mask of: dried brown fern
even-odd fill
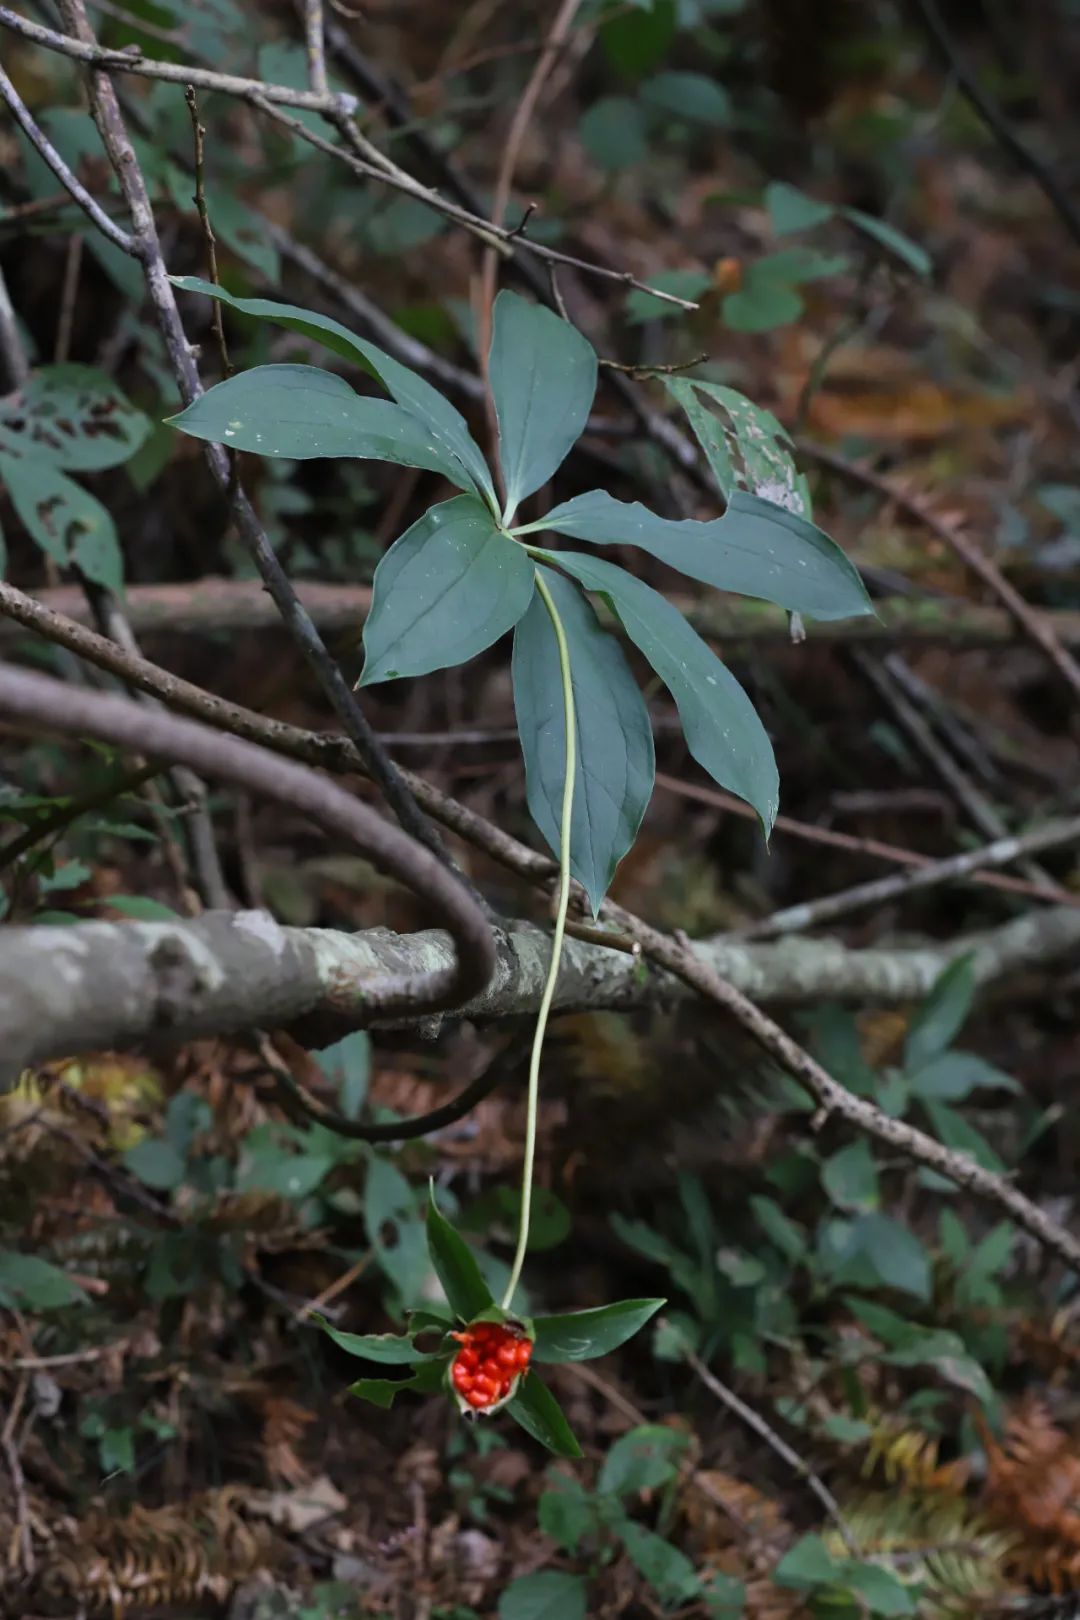
[[[1080,1589],[1080,1444],[1055,1422],[1044,1402],[1029,1397],[1008,1415],[1002,1444],[981,1424],[988,1469],[985,1491],[986,1513],[996,1522],[1013,1527],[1019,1534],[1010,1565],[1015,1575],[1037,1587],[1060,1593]]]

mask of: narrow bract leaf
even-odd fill
[[[677,705],[689,752],[720,785],[744,799],[756,810],[768,837],[779,806],[779,779],[772,746],[751,701],[733,675],[665,597],[614,564],[578,553],[549,553],[550,560],[578,578],[585,587],[603,595],[633,641],[668,688]]]
[[[581,1458],[582,1452],[556,1399],[535,1372],[530,1371],[506,1408],[523,1429],[555,1455],[568,1458]]]
[[[388,1364],[411,1364],[432,1361],[436,1357],[415,1349],[409,1336],[388,1334],[360,1335],[339,1330],[330,1325],[325,1319],[317,1316],[313,1319],[324,1333],[349,1354],[368,1360]]]
[[[764,599],[808,617],[827,621],[873,611],[857,571],[839,547],[823,532],[794,513],[742,491],[735,491],[722,518],[706,521],[664,519],[638,503],[622,503],[603,491],[592,491],[553,509],[542,521],[518,532],[550,530],[595,544],[635,545],[685,574],[722,590]]]
[[[517,623],[528,607],[534,588],[534,567],[525,550],[496,526],[487,507],[475,496],[463,495],[429,509],[384,555],[374,574],[372,606],[364,628],[365,662],[361,685],[397,677],[415,676],[462,663],[485,649]]]
[[[654,778],[654,750],[647,709],[621,650],[612,637],[602,631],[591,608],[572,583],[545,568],[544,577],[554,599],[568,640],[576,719],[577,739],[570,866],[597,910],[623,854],[631,847],[650,797]],[[554,852],[558,850],[565,763],[565,720],[557,642],[544,602],[537,595],[515,631],[512,667],[515,707],[526,768],[527,799],[532,818]]]
[[[336,353],[359,363],[368,373],[376,377],[400,405],[426,425],[438,443],[459,462],[468,475],[468,482],[456,477],[452,480],[458,487],[475,488],[495,507],[495,493],[483,453],[472,438],[462,414],[422,377],[378,347],[331,318],[296,306],[259,298],[238,298],[199,277],[172,277],[173,284],[183,290],[201,293],[216,299],[245,314],[265,320],[300,333]]]
[[[489,367],[489,380],[499,422],[500,454],[509,513],[552,476],[584,429],[595,393],[598,362],[593,348],[579,332],[555,313],[505,290],[495,299]]]
[[[431,1188],[427,1218],[427,1235],[430,1258],[451,1307],[464,1322],[472,1321],[495,1303],[468,1244],[438,1210]]]
[[[317,367],[277,364],[255,367],[214,386],[167,422],[192,436],[261,455],[299,459],[346,457],[381,460],[437,472],[459,487],[473,488],[460,462],[440,447],[429,430],[406,410],[385,400],[358,396],[343,378]]]
[[[609,1353],[634,1335],[667,1301],[661,1299],[634,1299],[556,1316],[535,1318],[534,1357],[535,1362],[554,1364],[589,1360]]]

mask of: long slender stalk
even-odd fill
[[[558,648],[565,717],[565,759],[560,831],[558,904],[553,935],[551,960],[538,1013],[530,1059],[528,1083],[526,1133],[518,1239],[510,1277],[502,1302],[503,1310],[509,1309],[520,1279],[529,1239],[535,1156],[541,1054],[561,959],[570,894],[570,852],[576,754],[576,726],[569,651],[564,628],[549,589],[539,571],[535,574],[537,589],[551,620]]]

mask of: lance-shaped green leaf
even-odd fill
[[[342,1331],[335,1328],[323,1318],[317,1315],[313,1318],[323,1332],[348,1354],[364,1359],[381,1363],[403,1365],[429,1362],[440,1358],[416,1349],[410,1336],[389,1334],[361,1335]]]
[[[608,1354],[630,1338],[667,1302],[663,1298],[627,1300],[567,1314],[535,1318],[533,1361],[553,1364],[584,1361]]]
[[[300,333],[336,353],[355,361],[379,380],[400,406],[425,424],[437,442],[458,461],[469,477],[466,483],[459,477],[451,479],[457,486],[480,491],[494,510],[496,499],[489,469],[460,412],[422,376],[332,318],[296,306],[259,298],[240,298],[199,277],[172,277],[175,287],[207,295],[249,316],[265,320]]]
[[[167,422],[194,437],[265,456],[294,458],[351,457],[386,461],[437,472],[458,486],[471,490],[473,484],[459,461],[439,445],[425,425],[403,408],[386,400],[358,396],[343,378],[314,366],[276,364],[252,368],[214,386]]]
[[[427,1219],[427,1240],[432,1263],[451,1307],[462,1320],[470,1322],[492,1307],[495,1302],[484,1280],[472,1250],[438,1209],[431,1186]]]
[[[706,522],[664,519],[637,503],[622,503],[603,491],[592,491],[551,510],[543,520],[515,531],[519,535],[547,529],[596,544],[635,545],[687,575],[722,590],[772,601],[787,610],[824,621],[873,611],[858,573],[841,549],[819,529],[791,512],[745,492],[736,490],[723,517]]]
[[[416,1368],[410,1377],[396,1380],[371,1378],[358,1380],[349,1386],[349,1393],[384,1409],[390,1409],[399,1394],[411,1391],[417,1393],[436,1393],[444,1386],[446,1358],[439,1358]]]
[[[509,513],[552,476],[584,429],[595,393],[597,370],[596,352],[577,330],[553,312],[505,290],[495,299],[489,367],[489,380],[499,422],[500,453]]]
[[[757,811],[767,837],[771,830],[779,805],[779,778],[771,742],[747,694],[727,668],[666,598],[616,565],[577,553],[548,553],[550,560],[576,577],[589,590],[601,593],[675,700],[690,753],[719,784],[747,801]]]
[[[530,1371],[506,1408],[523,1429],[555,1455],[567,1458],[581,1458],[582,1451],[555,1397],[534,1372]]]
[[[599,625],[590,606],[569,580],[543,569],[568,641],[577,734],[570,866],[597,911],[621,858],[633,843],[654,785],[654,750],[647,709],[620,647]],[[515,631],[512,667],[515,707],[525,762],[528,806],[534,821],[553,851],[558,851],[565,763],[565,713],[557,642],[548,613],[538,594]]]
[[[476,496],[462,495],[429,509],[385,554],[374,573],[372,606],[364,628],[365,662],[361,685],[398,677],[415,676],[462,663],[485,649],[516,624],[528,607],[534,590],[534,567],[525,549],[496,526],[489,510]]]

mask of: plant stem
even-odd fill
[[[569,902],[571,831],[576,760],[576,724],[569,652],[564,628],[550,591],[538,569],[535,577],[537,589],[551,620],[558,648],[565,717],[565,765],[560,830],[558,902],[553,936],[551,960],[538,1013],[531,1052],[528,1082],[526,1134],[518,1240],[510,1277],[502,1302],[502,1309],[508,1310],[519,1282],[528,1245],[534,1172],[541,1054],[560,964]]]

